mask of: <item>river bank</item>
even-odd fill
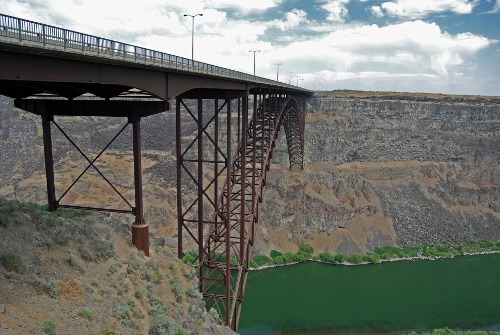
[[[268,265],[252,268],[254,267],[249,267],[249,271],[256,271],[268,269],[273,268],[290,266],[298,264],[305,262],[314,262],[331,265],[338,266],[351,266],[366,265],[383,263],[390,262],[410,261],[427,260],[433,261],[434,260],[447,259],[451,259],[456,257],[465,256],[485,255],[490,254],[500,254],[500,251],[487,251],[483,252],[471,253],[466,253],[459,255],[454,255],[450,257],[444,256],[436,257],[434,258],[421,256],[419,257],[411,257],[401,258],[387,259],[381,260],[377,263],[370,262],[352,263],[348,262],[336,263],[327,262],[320,260],[312,258],[304,261],[298,262],[294,262],[283,264],[275,265]]]
[[[307,244],[302,244],[296,253],[287,253],[283,254],[275,250],[271,252],[270,256],[260,255],[255,255],[250,265],[250,271],[256,271],[271,268],[298,264],[304,262],[318,262],[326,264],[351,266],[354,265],[361,265],[374,264],[386,262],[427,260],[448,259],[458,256],[493,254],[500,253],[500,241],[495,242],[482,240],[480,241],[469,241],[462,244],[439,246],[433,247],[426,244],[419,246],[400,248],[392,246],[378,247],[373,253],[361,254],[353,254],[347,257],[341,254],[336,254],[322,253],[313,256],[313,250],[311,246]]]

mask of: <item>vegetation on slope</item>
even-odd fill
[[[174,250],[169,250],[158,245],[152,246],[151,257],[146,257],[130,244],[129,226],[104,214],[72,210],[59,210],[55,212],[47,212],[44,206],[0,199],[0,333],[13,334],[147,334],[154,335],[203,333],[208,334],[233,334],[228,328],[218,325],[212,314],[205,311],[204,303],[197,288],[196,268],[182,263],[175,256]]]

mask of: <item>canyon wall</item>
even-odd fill
[[[309,98],[305,138],[305,166],[303,171],[289,171],[286,167],[286,147],[277,148],[284,158],[277,157],[267,188],[257,247],[262,253],[274,249],[293,249],[297,244],[309,242],[319,251],[351,253],[369,250],[386,244],[413,245],[424,243],[440,244],[481,238],[499,240],[500,233],[500,99],[417,94],[395,94],[368,92],[328,92]]]
[[[267,186],[257,238],[256,252],[267,253],[273,249],[284,251],[295,251],[299,243],[311,243],[317,252],[324,251],[350,253],[368,250],[388,244],[411,245],[427,242],[437,244],[481,238],[500,240],[500,102],[499,98],[365,92],[334,91],[317,93],[308,100],[305,141],[305,170],[289,170],[287,165],[286,142],[283,137],[279,142]],[[45,199],[45,184],[40,118],[15,109],[10,99],[0,97],[0,196],[44,203]],[[143,160],[146,218],[156,234],[165,237],[168,245],[175,247],[176,226],[175,193],[175,117],[172,111],[142,119]],[[80,119],[58,118],[57,122],[93,158],[124,124],[126,120],[90,118]],[[132,155],[130,146],[131,130],[127,129],[97,163],[104,174],[112,179],[127,199],[133,200]],[[57,189],[62,189],[70,184],[86,165],[79,154],[73,149],[58,131],[53,130]],[[124,203],[91,168],[89,173],[65,199],[77,203],[82,196],[90,204],[127,207]],[[197,128],[191,127],[186,132],[195,132]]]

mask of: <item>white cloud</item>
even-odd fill
[[[344,22],[344,18],[348,15],[348,10],[346,6],[351,0],[322,0],[323,4],[319,7],[329,12],[326,20],[337,22]]]
[[[488,13],[496,13],[500,12],[500,0],[496,0],[495,5],[494,3],[493,9]]]
[[[461,81],[456,74],[468,69],[473,65],[473,57],[478,51],[488,47],[492,42],[484,37],[468,33],[452,35],[442,31],[436,24],[419,21],[412,21],[383,27],[368,25],[339,29],[325,36],[307,41],[298,41],[278,49],[273,49],[259,56],[264,64],[283,63],[283,74],[289,69],[294,72],[293,76],[298,75],[305,79],[308,87],[325,89],[342,88],[340,81],[351,88],[362,87],[369,88],[362,82],[366,81],[374,84],[370,88],[376,90],[376,83],[381,85],[379,89],[390,88],[398,91],[397,83],[410,83],[414,80],[419,83],[420,91],[433,86],[426,86],[425,82],[440,83],[438,88],[442,90],[446,82]],[[269,78],[276,74],[271,66],[257,70],[262,73],[265,69]]]
[[[421,18],[433,13],[438,13],[450,11],[459,14],[470,14],[479,1],[475,0],[417,0],[419,1],[411,0],[395,0],[397,1],[384,2],[380,6],[388,15],[393,16],[416,18]]]
[[[291,29],[296,27],[303,23],[307,22],[307,13],[303,10],[293,9],[293,10],[285,14],[284,20],[276,20],[274,21],[276,26],[277,27],[281,29],[282,31]]]
[[[204,2],[206,7],[219,8],[235,8],[242,12],[248,12],[252,10],[264,10],[269,9],[275,7],[283,1],[281,0],[254,0],[250,1],[234,0],[205,0]]]
[[[375,17],[379,17],[379,18],[384,16],[384,14],[380,6],[372,6],[371,8],[370,6],[370,11]]]
[[[0,12],[47,23],[61,25],[66,28],[110,38],[185,57],[191,58],[191,18],[182,17],[184,13],[205,15],[195,18],[195,59],[205,62],[249,73],[253,72],[253,56],[248,50],[262,50],[256,55],[257,75],[273,79],[277,77],[275,63],[282,63],[280,70],[280,80],[295,82],[297,74],[304,79],[305,87],[322,89],[343,88],[387,89],[401,90],[414,83],[415,89],[448,92],[461,89],[472,90],[473,83],[484,81],[481,87],[488,92],[498,91],[499,85],[490,77],[489,82],[474,70],[475,65],[488,60],[477,61],[479,52],[496,42],[474,33],[448,34],[436,24],[417,20],[384,26],[345,23],[348,18],[347,5],[349,0],[335,1],[317,0],[329,14],[330,21],[318,22],[308,19],[308,13],[300,9],[282,13],[276,12],[274,18],[267,20],[259,19],[259,13],[252,12],[243,15],[247,2],[219,0],[216,8],[208,6],[213,0],[188,1],[184,0],[148,0],[141,3],[124,0],[19,0],[0,1]],[[438,10],[466,11],[450,4],[474,4],[470,1],[433,0],[434,7],[424,7],[428,0],[413,1],[415,8],[409,6],[409,1],[395,0],[389,3],[405,7],[406,12],[420,15]],[[381,6],[371,6],[370,2],[365,2],[375,16],[389,15],[389,11]],[[281,2],[269,0],[256,4],[257,8],[270,8]],[[226,11],[222,8],[232,5],[232,11]],[[234,10],[241,12],[233,15]]]

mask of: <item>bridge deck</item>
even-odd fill
[[[227,79],[233,81],[242,82],[256,86],[271,87],[297,93],[310,93],[311,91],[295,86],[218,66],[201,62],[194,60],[109,39],[86,34],[11,16],[0,14],[0,50],[17,51],[73,59],[91,60],[95,62],[125,66],[151,69],[173,73],[178,73],[209,78]]]

